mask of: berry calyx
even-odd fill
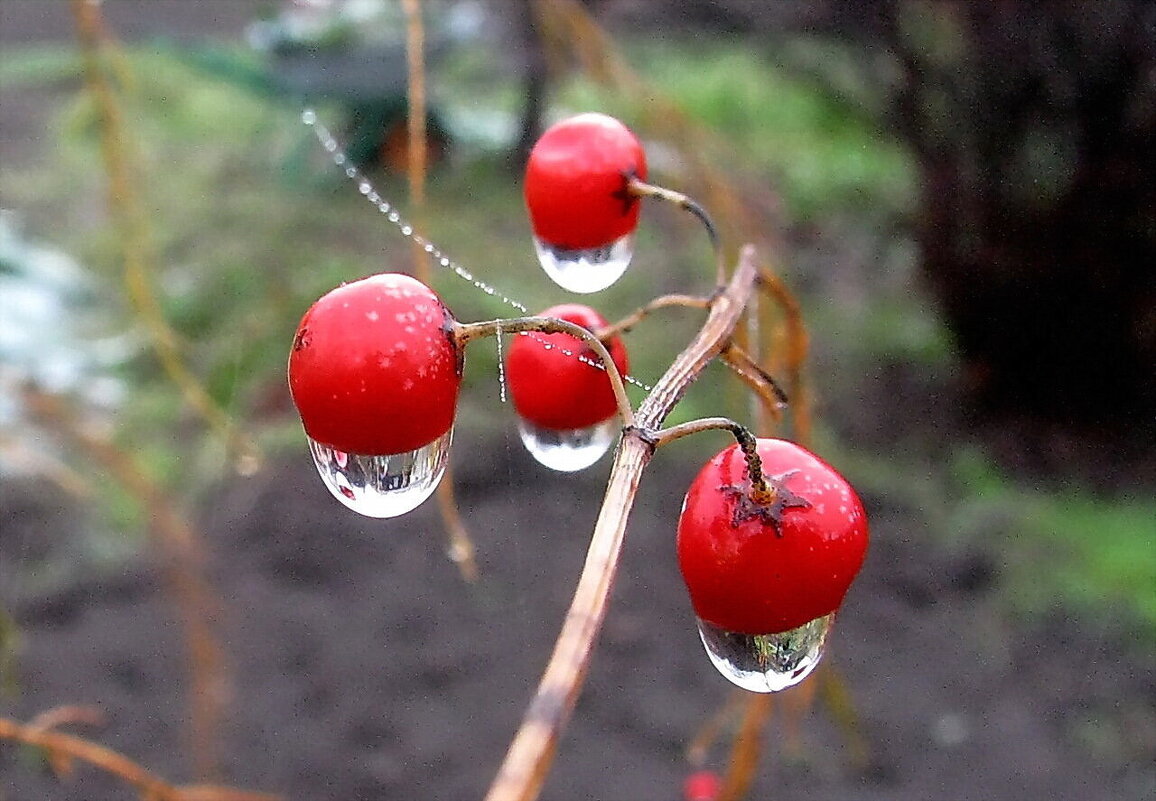
[[[768,503],[753,500],[747,462],[737,444],[721,451],[704,466],[687,491],[678,525],[677,546],[679,563],[697,617],[726,631],[751,635],[773,634],[791,630],[837,610],[864,560],[868,541],[868,527],[862,503],[848,482],[821,459],[795,443],[776,439],[758,439],[756,448],[771,496]]]
[[[457,323],[437,295],[422,283],[407,275],[390,273],[370,276],[338,287],[320,298],[304,315],[295,335],[288,366],[290,390],[309,438],[343,452],[367,455],[392,455],[417,450],[445,434],[453,424],[464,358],[453,333]]]
[[[524,195],[534,233],[537,238],[557,248],[574,251],[602,247],[615,241],[636,229],[639,215],[639,199],[628,190],[630,178],[646,179],[647,169],[645,153],[639,141],[627,127],[613,117],[597,113],[585,113],[562,120],[546,130],[532,149],[526,168]]]
[[[618,409],[610,378],[605,370],[600,368],[601,360],[585,342],[567,333],[529,332],[515,337],[509,349],[506,362],[506,375],[515,410],[522,419],[542,428],[561,431],[584,429],[613,418]],[[573,323],[594,332],[607,326],[607,322],[596,310],[581,304],[563,304],[543,310],[538,316],[558,319]],[[615,365],[623,375],[629,370],[626,348],[617,334],[604,343]]]

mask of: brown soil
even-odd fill
[[[290,799],[472,798],[482,794],[528,699],[580,569],[585,543],[604,473],[556,477],[535,466],[514,441],[459,469],[459,492],[481,550],[482,583],[467,587],[442,552],[440,526],[432,508],[387,524],[362,520],[331,501],[303,457],[221,490],[201,519],[213,550],[213,578],[226,604],[221,626],[235,685],[218,746],[228,783],[284,793]],[[1025,629],[994,600],[1001,577],[999,557],[985,552],[949,553],[928,544],[915,514],[881,497],[867,497],[874,537],[868,563],[840,616],[829,665],[849,690],[869,752],[867,764],[857,764],[851,736],[821,699],[792,734],[778,717],[754,798],[901,800],[939,798],[1120,800],[1150,798],[1154,785],[1156,690],[1151,664],[1127,647],[1127,632],[1062,617]],[[182,640],[170,598],[147,562],[115,575],[79,575],[52,591],[34,591],[32,569],[66,553],[73,519],[35,489],[9,486],[0,500],[0,606],[11,610],[22,630],[18,693],[0,699],[0,713],[26,719],[57,704],[86,703],[102,709],[108,723],[88,733],[175,781],[190,781]],[[681,491],[696,466],[662,458],[647,478],[630,528],[626,559],[592,674],[562,747],[544,798],[675,801],[688,767],[683,751],[696,730],[730,693],[702,654],[674,560],[671,538]],[[87,769],[60,784],[31,753],[0,744],[0,800],[129,798],[129,791]]]

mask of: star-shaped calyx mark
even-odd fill
[[[781,526],[783,513],[792,508],[803,509],[811,508],[812,503],[795,493],[786,486],[786,481],[799,472],[799,470],[790,470],[778,475],[766,476],[766,483],[771,497],[769,501],[756,500],[749,487],[726,485],[719,488],[722,492],[735,497],[736,501],[732,514],[731,526],[735,527],[756,516],[774,529],[776,536],[783,536]]]

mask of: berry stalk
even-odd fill
[[[750,430],[735,421],[722,417],[713,417],[694,420],[651,433],[648,440],[656,448],[691,434],[712,430],[727,430],[734,436],[744,457],[751,486],[751,501],[759,505],[767,505],[775,501],[775,490],[767,483],[762,466],[762,461],[757,451],[757,439]]]
[[[607,348],[599,338],[583,327],[561,319],[538,317],[521,317],[458,325],[455,335],[460,348],[476,339],[503,334],[535,331],[545,333],[564,333],[579,339],[592,349],[609,377],[624,428],[634,426],[635,414],[625,390],[625,382]]]

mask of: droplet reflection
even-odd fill
[[[307,437],[311,454],[323,482],[335,498],[354,511],[372,518],[389,518],[402,515],[416,508],[434,492],[446,469],[452,436],[452,427],[446,434],[421,448],[405,453],[389,455],[361,455],[342,452]]]
[[[571,292],[585,294],[601,291],[616,282],[628,267],[634,252],[634,234],[628,234],[602,247],[579,250],[570,250],[557,247],[534,237],[534,245],[540,262],[547,275],[558,285]]]
[[[536,426],[519,418],[519,433],[524,446],[537,461],[547,467],[560,472],[576,472],[591,466],[606,453],[615,439],[619,429],[617,416],[589,428],[569,430],[548,429]]]
[[[817,665],[824,651],[825,642],[834,620],[832,613],[785,632],[763,635],[753,635],[731,632],[699,619],[698,628],[701,639],[713,664],[724,677],[743,689],[761,693],[777,692],[797,684],[807,677]]]

